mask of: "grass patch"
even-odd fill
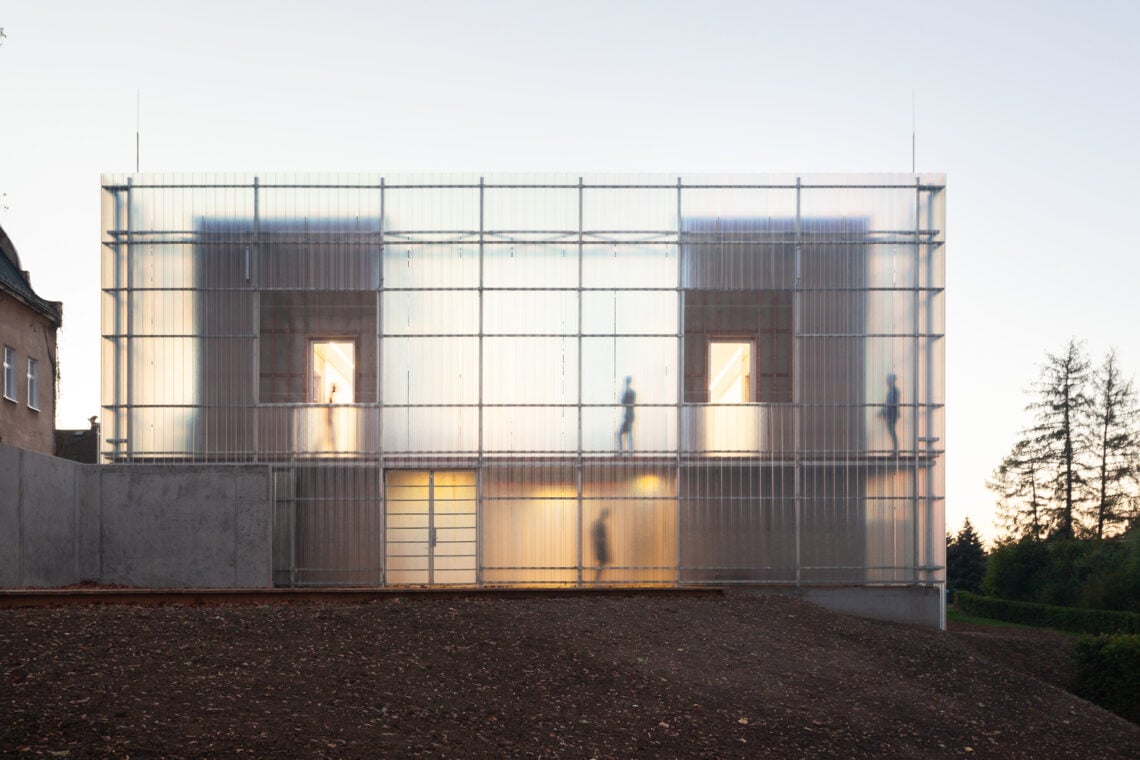
[[[1000,628],[1030,629],[1034,629],[1034,626],[1012,623],[1005,621],[989,618],[982,617],[963,612],[956,609],[947,608],[947,621],[971,625]]]
[[[970,625],[995,628],[1029,630],[1046,630],[1061,634],[1072,639],[1079,639],[1083,634],[1053,628],[1015,623],[973,615],[951,608],[947,608],[947,621]]]
[[[1097,634],[1140,633],[1140,614],[1131,612],[1065,607],[982,596],[959,590],[954,595],[954,608],[972,614],[1040,628],[1057,629],[1081,633]]]

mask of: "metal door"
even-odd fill
[[[473,585],[477,583],[477,540],[476,479],[474,471],[430,470],[389,470],[385,480],[385,513],[386,583],[398,585],[443,585],[450,584]]]

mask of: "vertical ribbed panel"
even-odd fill
[[[945,183],[941,176],[597,176],[165,175],[103,176],[102,292],[104,460],[120,462],[265,462],[274,472],[274,579],[278,585],[547,585],[725,583],[935,583],[943,580]]]

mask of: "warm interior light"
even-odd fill
[[[312,346],[312,389],[311,402],[334,404],[354,403],[355,399],[354,381],[355,377],[355,344],[349,341],[313,341]]]
[[[648,473],[639,476],[636,480],[635,486],[637,494],[654,494],[659,486],[660,480],[659,475]]]
[[[709,346],[709,402],[716,404],[748,403],[751,399],[751,343],[746,341],[712,341]]]

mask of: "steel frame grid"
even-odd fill
[[[800,583],[799,571],[826,567],[871,570],[887,568],[909,567],[914,574],[911,583],[928,582],[941,567],[936,564],[922,564],[917,559],[920,523],[925,524],[925,554],[930,557],[932,517],[943,498],[934,492],[935,468],[940,466],[942,449],[933,445],[941,437],[932,435],[934,411],[942,408],[942,402],[933,398],[935,384],[931,359],[927,357],[923,401],[919,402],[919,350],[931,351],[933,343],[942,339],[945,333],[928,329],[934,322],[934,296],[943,294],[944,286],[933,277],[934,259],[930,252],[942,247],[940,228],[922,228],[920,208],[924,195],[929,205],[935,205],[934,196],[943,193],[944,183],[939,182],[923,184],[918,176],[912,183],[803,183],[798,177],[795,183],[686,184],[678,177],[675,184],[632,183],[628,184],[587,184],[581,177],[576,184],[518,183],[486,183],[481,177],[478,184],[455,183],[389,184],[381,177],[378,184],[298,184],[262,183],[254,176],[252,183],[254,195],[254,250],[260,255],[260,214],[258,206],[260,189],[306,190],[313,189],[373,190],[379,193],[381,207],[379,230],[375,233],[363,233],[373,239],[356,242],[359,247],[375,251],[378,268],[383,271],[385,249],[390,245],[441,246],[477,242],[479,249],[478,315],[479,325],[475,334],[447,332],[431,333],[410,333],[403,336],[414,339],[458,337],[477,337],[479,344],[479,388],[477,408],[480,422],[475,471],[480,478],[488,459],[499,460],[505,452],[491,452],[484,444],[483,411],[495,408],[541,408],[576,407],[577,425],[577,450],[571,453],[576,463],[576,499],[578,506],[577,583],[582,584],[582,534],[583,472],[586,466],[604,453],[584,449],[582,427],[583,410],[593,408],[605,408],[606,404],[586,403],[582,399],[583,340],[591,337],[610,338],[667,337],[677,340],[677,401],[672,404],[638,404],[638,408],[676,407],[677,446],[666,449],[657,449],[647,453],[671,455],[675,462],[675,482],[676,520],[679,527],[683,498],[680,488],[682,469],[688,463],[726,452],[716,450],[684,451],[681,429],[684,423],[684,408],[691,405],[683,402],[684,380],[684,299],[687,288],[683,284],[681,249],[685,246],[713,245],[698,241],[686,242],[681,209],[685,190],[794,190],[796,194],[795,244],[796,248],[796,294],[803,292],[799,261],[802,231],[799,203],[802,190],[894,190],[911,189],[916,193],[914,231],[888,229],[872,232],[861,238],[812,239],[812,248],[830,247],[910,246],[914,252],[916,273],[924,263],[928,273],[923,283],[918,276],[909,288],[863,286],[859,287],[811,287],[813,293],[833,293],[910,292],[914,301],[914,323],[911,332],[839,332],[813,333],[795,328],[793,346],[796,357],[801,355],[804,340],[813,338],[886,339],[909,337],[914,341],[914,370],[911,374],[913,402],[900,404],[901,409],[913,409],[916,417],[924,412],[926,436],[920,436],[919,424],[911,426],[912,454],[899,456],[898,465],[908,460],[913,476],[911,495],[880,497],[892,500],[908,500],[913,504],[912,519],[914,561],[900,565],[805,565],[799,557],[802,534],[800,519],[803,495],[800,480],[802,468],[835,461],[850,468],[857,459],[849,449],[830,450],[817,447],[805,448],[800,440],[803,411],[808,409],[826,407],[875,407],[871,401],[858,405],[846,404],[819,404],[793,398],[796,442],[789,453],[785,448],[783,457],[791,456],[796,483],[794,488],[796,503],[796,583]],[[641,292],[676,292],[678,328],[677,333],[617,333],[594,333],[585,332],[583,326],[583,294],[590,292],[611,292],[609,288],[584,286],[582,271],[585,246],[601,243],[615,246],[660,245],[676,246],[677,283],[675,287],[638,287],[627,290]],[[105,339],[114,344],[115,382],[125,375],[127,390],[125,400],[120,386],[116,385],[112,402],[103,404],[107,410],[115,412],[115,438],[108,436],[107,442],[113,447],[103,450],[109,458],[129,461],[166,453],[176,455],[180,452],[134,452],[131,431],[132,410],[152,407],[166,409],[185,407],[199,410],[225,407],[212,404],[147,404],[134,401],[133,383],[136,373],[131,370],[133,351],[128,347],[141,340],[160,340],[166,337],[186,337],[202,339],[204,335],[169,333],[138,333],[131,331],[134,320],[132,295],[149,289],[137,287],[131,270],[137,246],[148,245],[161,235],[190,235],[191,240],[168,241],[176,245],[196,246],[192,230],[137,230],[132,223],[132,214],[139,189],[249,189],[250,185],[243,183],[214,185],[138,182],[136,177],[129,177],[124,185],[107,184],[103,189],[118,198],[120,189],[126,193],[126,229],[106,229],[104,236],[105,245],[117,251],[125,244],[126,287],[122,285],[118,254],[115,259],[115,285],[103,291],[118,303],[125,300],[126,332],[121,328],[122,309],[116,308],[113,330],[105,333]],[[496,404],[485,401],[483,390],[484,352],[482,345],[485,337],[502,338],[519,337],[523,338],[562,337],[574,338],[578,346],[576,404]],[[470,234],[452,230],[390,231],[385,229],[384,207],[386,191],[407,189],[477,189],[480,197],[480,229],[473,232],[478,240],[472,240]],[[578,277],[574,287],[488,287],[484,280],[484,257],[487,246],[504,245],[518,242],[535,245],[571,243],[577,249]],[[554,189],[575,190],[578,197],[578,227],[576,231],[552,230],[499,230],[489,232],[483,228],[483,197],[486,190],[519,189],[531,190]],[[587,231],[583,223],[583,192],[600,189],[615,190],[652,189],[677,191],[677,228],[674,232],[647,230]],[[488,333],[484,330],[485,294],[493,292],[572,292],[576,298],[578,326],[576,333]],[[375,295],[376,312],[375,407],[383,412],[385,408],[407,409],[422,408],[462,408],[457,404],[393,404],[384,402],[382,377],[384,339],[403,335],[385,332],[381,305],[385,291],[446,292],[472,290],[459,287],[387,288],[382,278]],[[465,458],[463,452],[440,450],[405,450],[407,455],[394,460],[389,449],[381,444],[373,456],[361,450],[353,455],[360,459],[377,459],[383,473],[389,461],[411,461],[417,458],[438,462]],[[152,288],[158,292],[185,290],[194,293],[253,290],[255,300],[263,290],[255,284],[249,288]],[[216,451],[206,454],[205,459],[224,459],[250,453],[235,449]],[[224,336],[228,338],[251,340],[256,358],[260,356],[259,334],[256,328],[252,334]],[[676,532],[675,568],[680,579],[682,537],[679,528]],[[800,358],[795,358],[794,390],[798,391],[804,381]],[[747,246],[755,243],[753,239],[727,237],[716,244]],[[255,400],[252,405],[255,419],[259,409],[277,406],[306,406],[302,404],[263,404]],[[529,450],[528,454],[558,457],[563,451]],[[925,301],[925,330],[919,328],[920,298]],[[793,319],[799,322],[803,299],[797,298],[793,310]],[[289,461],[313,461],[298,451],[287,455]],[[416,234],[424,236],[451,235],[448,239],[408,239]],[[864,459],[858,464],[868,470],[878,466],[873,460]],[[181,452],[188,461],[201,458],[201,452]],[[268,461],[280,462],[280,453],[264,452]],[[620,234],[646,236],[621,240],[610,237]],[[763,452],[755,452],[751,459],[762,461],[768,458]],[[255,444],[252,454],[256,462],[262,448]],[[926,482],[921,496],[918,484],[924,472]],[[247,278],[249,280],[249,248],[246,248]],[[921,522],[918,518],[921,500],[925,516]],[[255,441],[261,426],[255,422],[253,432]],[[127,434],[123,436],[119,420],[124,422]],[[246,408],[249,404],[234,404],[233,408]],[[477,497],[481,506],[484,498],[481,491]],[[612,496],[611,500],[620,502],[624,497]],[[311,292],[301,287],[293,289],[299,292]],[[119,365],[120,361],[127,365],[124,373]],[[613,288],[615,295],[626,290]],[[927,218],[932,221],[936,214],[930,213]],[[255,390],[258,371],[254,371]],[[254,325],[259,315],[255,308]],[[385,510],[381,504],[381,520]],[[480,533],[480,548],[484,540]],[[772,458],[780,458],[778,451]]]

